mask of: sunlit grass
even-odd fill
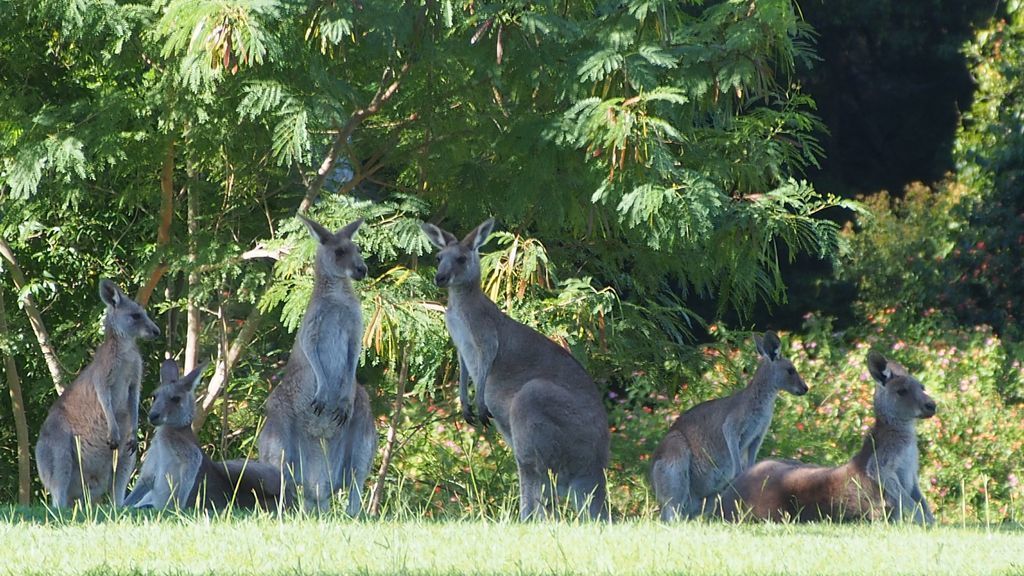
[[[7,510],[0,525],[0,573],[15,574],[340,574],[694,574],[971,574],[1024,573],[1024,533],[1019,526],[942,527],[929,529],[908,525],[737,525],[697,522],[667,526],[647,519],[604,524],[561,522],[517,523],[506,514],[499,520],[426,521],[413,517],[414,510],[401,511],[382,520],[354,520],[332,513],[321,517],[290,513],[282,516],[267,513],[209,516],[190,513],[120,512],[101,507],[74,518],[53,516],[42,508]]]

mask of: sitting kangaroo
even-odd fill
[[[208,509],[222,510],[232,506],[247,508],[260,507],[270,510],[274,507],[280,494],[281,474],[277,467],[253,461],[237,460],[215,463],[202,450],[192,428],[192,422],[195,415],[195,390],[205,365],[198,367],[182,378],[175,360],[164,360],[161,368],[160,385],[155,392],[149,420],[157,429],[145,456],[140,475],[124,504],[141,508],[182,508],[196,506]]]
[[[482,291],[479,249],[491,233],[494,219],[484,222],[459,242],[452,234],[428,223],[421,225],[425,235],[440,249],[435,284],[448,289],[448,306],[444,318],[458,353],[462,412],[466,422],[486,425],[491,417],[515,456],[520,482],[520,517],[525,520],[541,513],[552,487],[560,497],[568,496],[576,508],[594,517],[607,518],[605,469],[608,463],[609,435],[606,411],[594,382],[571,354],[544,336],[504,314]],[[468,393],[470,378],[475,384],[476,417]]]
[[[708,498],[716,495],[735,477],[753,464],[770,424],[776,397],[781,389],[799,396],[807,392],[808,388],[789,360],[781,356],[781,342],[774,332],[768,331],[763,338],[755,336],[756,349],[760,357],[758,366],[749,385],[733,395],[700,403],[682,414],[675,422],[653,455],[651,478],[656,497],[660,505],[662,521],[672,521],[684,516],[691,518],[710,511]]]
[[[97,349],[93,360],[53,404],[41,428],[35,451],[40,478],[44,487],[50,492],[53,505],[59,509],[87,496],[92,501],[108,493],[114,506],[122,506],[128,480],[134,469],[142,363],[136,342],[137,338],[154,339],[161,333],[139,304],[129,298],[110,280],[101,280],[99,294],[106,307],[104,326],[105,339]]]
[[[815,466],[793,461],[766,460],[756,464],[735,480],[725,499],[723,511],[726,519],[737,520],[746,510],[754,518],[778,521],[787,518],[803,522],[824,519],[841,522],[886,517],[893,521],[911,517],[914,522],[931,524],[935,522],[918,484],[918,452],[914,420],[934,416],[937,404],[924,392],[924,386],[902,366],[873,351],[866,356],[869,372],[877,382],[874,398],[875,423],[864,439],[861,450],[846,464],[833,468]]]
[[[304,503],[307,509],[327,510],[334,492],[348,488],[347,514],[354,516],[360,512],[362,486],[369,472],[377,445],[377,434],[367,391],[355,381],[363,332],[361,306],[352,286],[352,279],[361,280],[368,270],[352,237],[363,222],[359,219],[332,233],[316,222],[299,216],[318,243],[314,267],[314,288],[288,361],[283,380],[269,395],[266,405],[266,422],[259,438],[260,460],[283,469],[291,487],[302,485]]]

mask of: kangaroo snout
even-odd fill
[[[367,274],[367,267],[364,265],[359,265],[353,269],[352,278],[356,280],[361,280],[365,278]]]
[[[156,338],[161,335],[161,330],[155,325],[150,326],[145,338],[151,340]]]
[[[154,425],[159,425],[161,420],[162,416],[159,412],[155,411],[150,411],[148,417],[150,423]]]
[[[929,418],[935,415],[937,408],[936,402],[933,400],[928,400],[923,404],[921,418]]]
[[[798,396],[802,396],[808,393],[809,389],[808,385],[804,382],[800,381],[795,388],[794,395]]]
[[[436,285],[440,287],[446,286],[448,281],[448,274],[443,274],[437,273],[434,279]]]

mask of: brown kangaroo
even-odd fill
[[[281,472],[277,467],[255,461],[237,460],[214,462],[202,450],[191,426],[195,413],[195,391],[205,364],[182,377],[175,361],[168,359],[161,366],[161,384],[155,392],[149,418],[156,431],[145,457],[140,475],[134,488],[125,501],[125,505],[140,508],[185,508],[194,506],[221,511],[229,507],[274,509],[280,496]]]
[[[460,369],[460,395],[463,417],[470,423],[486,424],[492,418],[515,456],[520,482],[520,517],[525,520],[543,513],[545,505],[553,501],[552,489],[590,517],[607,518],[605,469],[608,464],[609,438],[607,414],[595,384],[573,355],[541,334],[504,314],[482,291],[479,249],[493,230],[493,218],[478,226],[460,242],[450,233],[428,223],[421,225],[425,235],[439,250],[435,284],[449,289],[445,321],[457,350]],[[476,387],[476,416],[469,398],[470,379]]]
[[[873,351],[867,355],[868,370],[877,382],[874,398],[875,423],[864,439],[862,448],[848,463],[834,468],[815,466],[793,461],[768,460],[757,463],[734,481],[732,487],[724,492],[723,513],[726,519],[736,520],[746,516],[775,521],[790,519],[802,522],[826,519],[839,522],[884,518],[895,521],[910,517],[916,523],[933,523],[934,519],[918,483],[918,450],[916,441],[915,420],[933,416],[936,411],[936,402],[925,393],[923,385],[902,366]]]
[[[101,280],[99,294],[106,307],[104,326],[105,339],[97,349],[93,360],[53,404],[41,429],[36,446],[36,461],[42,483],[51,495],[53,505],[58,508],[70,506],[72,502],[88,496],[94,501],[107,493],[115,506],[122,506],[129,477],[134,470],[137,439],[139,397],[143,365],[136,343],[137,338],[152,339],[160,335],[160,330],[149,318],[142,306],[129,298],[110,280]]]

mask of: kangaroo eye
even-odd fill
[[[467,259],[465,255],[461,255],[457,257],[457,263],[461,265],[466,263]]]
[[[790,367],[787,369],[787,373],[792,376],[796,374],[796,371],[794,367]]]
[[[902,397],[907,395],[908,391],[906,388],[902,388],[897,391],[897,394]]]
[[[439,253],[436,258],[436,260],[438,263],[439,264],[441,263],[443,259],[441,255]]]
[[[182,399],[181,395],[176,395],[171,397],[171,401],[176,404],[180,403]]]
[[[135,312],[137,313],[132,313],[131,316],[132,319],[137,321],[142,319],[142,317],[141,313]]]
[[[338,247],[335,251],[336,256],[344,256],[347,252],[346,248],[342,247]]]

